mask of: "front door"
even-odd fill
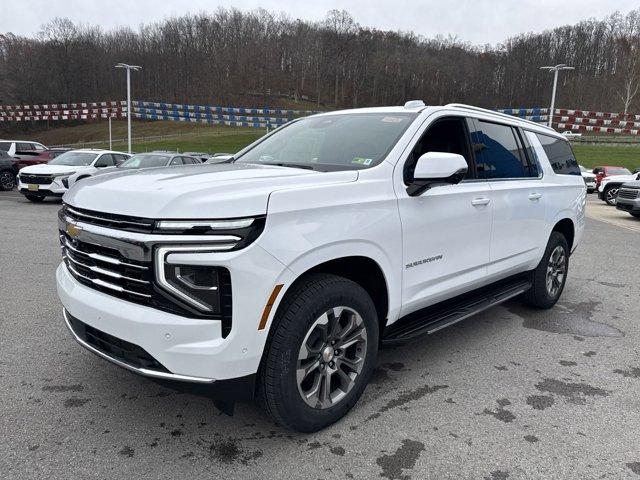
[[[433,187],[419,196],[409,196],[403,188],[397,192],[403,237],[403,297],[402,316],[480,285],[486,275],[490,256],[490,244],[492,213],[491,189],[486,181],[477,179],[466,119],[459,117],[444,116],[431,121],[419,138],[405,162],[401,164],[404,187],[412,181],[415,164],[420,155],[430,151],[462,154],[470,167],[466,179],[459,184]]]

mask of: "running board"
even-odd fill
[[[526,273],[511,277],[452,299],[444,301],[404,317],[400,319],[385,329],[382,339],[382,343],[387,345],[401,343],[426,335],[434,333],[491,307],[502,303],[525,292],[531,288],[530,274]]]

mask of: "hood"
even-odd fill
[[[636,180],[639,175],[640,174],[631,174],[627,175],[613,175],[605,177],[602,180],[603,183],[607,183],[612,181],[621,182],[627,182]]]
[[[73,206],[108,213],[150,218],[190,219],[207,218],[230,218],[266,214],[269,194],[276,190],[355,181],[358,177],[357,171],[319,172],[304,169],[248,164],[235,163],[231,164],[196,165],[179,167],[167,167],[140,169],[91,177],[75,184],[64,196],[64,201]]]
[[[581,172],[581,174],[583,177],[584,178],[595,179],[596,177],[596,175],[590,172]]]
[[[39,174],[43,175],[65,173],[73,173],[84,169],[91,168],[88,166],[73,166],[59,165],[43,164],[34,165],[25,167],[20,170],[20,173],[29,174]]]

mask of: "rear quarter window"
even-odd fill
[[[581,172],[570,145],[569,141],[546,135],[537,133],[535,134],[540,142],[545,153],[553,169],[556,174],[571,175],[576,175],[581,176]]]

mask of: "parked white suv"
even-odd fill
[[[66,152],[49,161],[48,163],[29,166],[21,169],[18,175],[18,189],[29,201],[40,202],[47,196],[61,197],[67,190],[69,177],[77,172],[84,171],[92,172],[96,169],[115,166],[131,156],[127,154],[115,151],[94,149],[80,149]]]
[[[580,170],[586,186],[588,193],[592,193],[596,191],[596,175],[591,171],[587,169],[581,165],[578,166]]]
[[[66,322],[76,340],[92,352],[123,367],[149,377],[206,386],[221,410],[231,412],[234,399],[260,397],[268,412],[282,425],[301,431],[315,431],[333,423],[348,412],[361,395],[374,370],[379,342],[398,343],[431,333],[518,295],[538,309],[554,306],[566,282],[570,255],[583,237],[586,188],[567,140],[549,128],[502,114],[458,104],[430,108],[415,100],[403,107],[371,108],[328,113],[295,120],[253,143],[236,155],[234,163],[148,170],[89,178],[69,189],[58,217],[63,260],[57,271],[57,286]]]

